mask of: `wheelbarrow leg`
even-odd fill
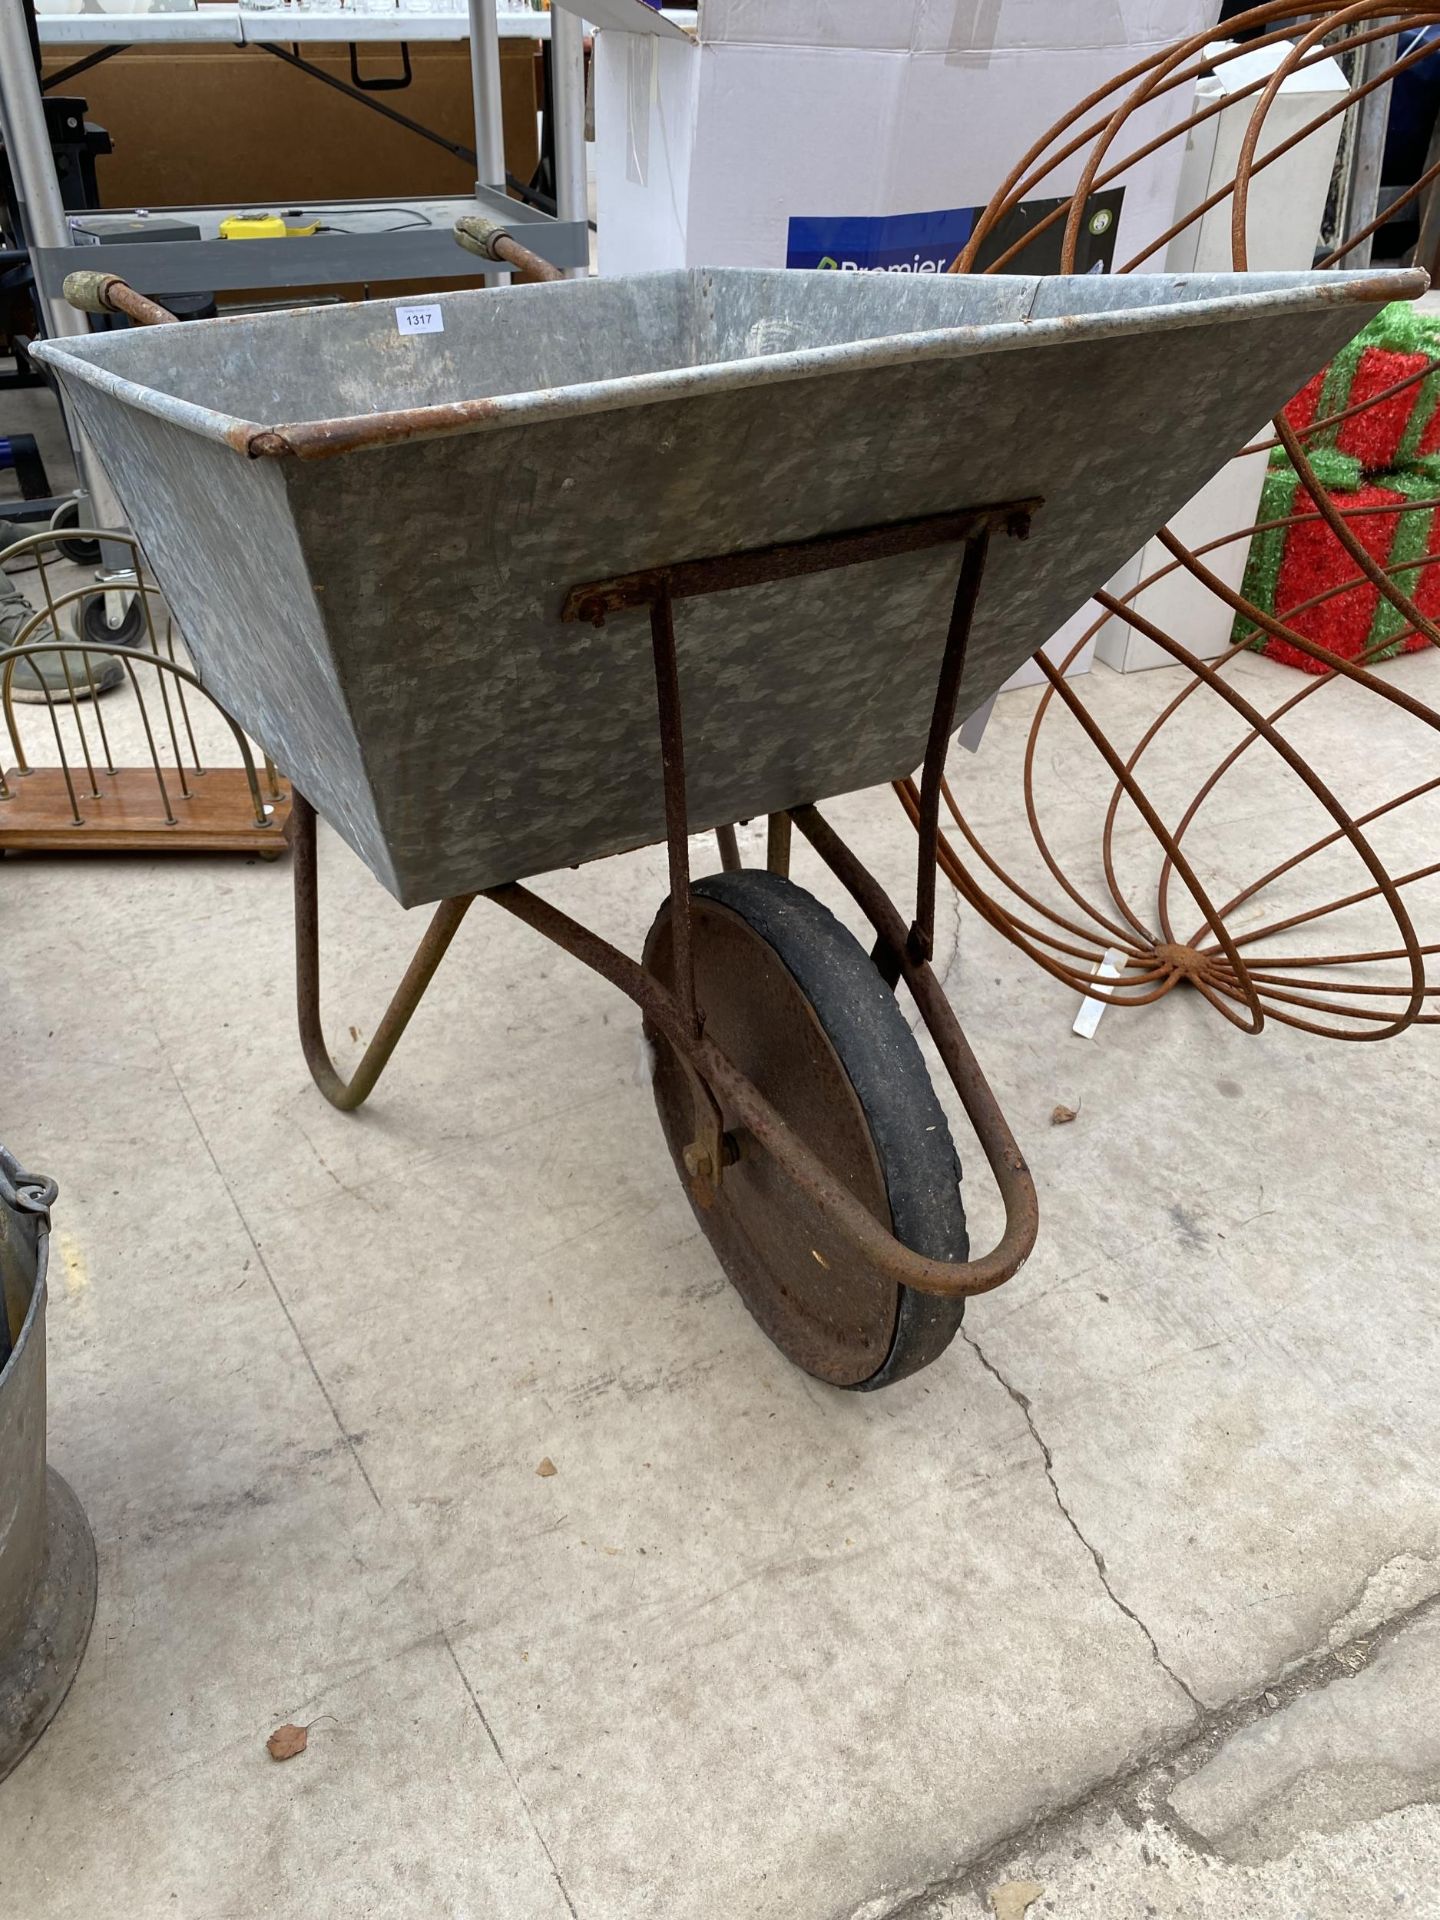
[[[789,877],[791,855],[792,823],[788,813],[770,814],[768,821],[767,846],[767,867],[769,871],[783,877]]]
[[[366,1100],[386,1067],[475,896],[465,895],[441,902],[354,1075],[346,1082],[336,1069],[324,1041],[320,1011],[318,890],[315,814],[309,803],[295,790],[292,804],[296,958],[297,1013],[303,1051],[314,1081],[327,1100],[341,1111],[354,1111]]]
[[[970,637],[989,550],[990,530],[986,526],[966,541],[941,668],[921,780],[916,914],[907,942],[913,960],[927,963],[933,958],[936,903],[941,790]]]
[[[649,607],[661,746],[670,888],[675,914],[676,992],[689,1030],[698,1037],[703,1026],[696,1004],[691,936],[690,873],[688,847],[688,810],[684,749],[683,715],[672,597],[668,581],[659,580]]]
[[[742,862],[739,851],[736,829],[733,824],[715,828],[715,834],[723,870],[727,872],[734,872],[742,870]]]
[[[927,963],[933,958],[939,842],[939,816],[943,778],[969,642],[988,555],[990,533],[987,526],[965,541],[962,568],[954,599],[922,773],[917,830],[919,845],[915,915],[905,945],[911,962]],[[903,972],[901,952],[881,938],[872,951],[872,960],[893,992]]]

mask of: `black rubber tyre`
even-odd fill
[[[57,543],[60,552],[75,564],[88,567],[98,565],[101,557],[99,541],[84,539],[65,539]],[[49,524],[52,530],[67,526],[79,525],[79,506],[77,501],[69,501],[56,511]]]
[[[695,881],[693,928],[698,996],[710,1037],[903,1244],[930,1257],[961,1262],[969,1255],[958,1155],[917,1044],[895,999],[862,947],[820,902],[790,881],[760,869],[746,869]],[[817,1251],[824,1232],[806,1202],[761,1153],[726,1170],[714,1206],[697,1204],[681,1158],[693,1128],[693,1106],[686,1077],[667,1041],[650,1029],[657,1060],[655,1094],[663,1128],[700,1224],[732,1282],[766,1332],[797,1365],[836,1386],[873,1391],[913,1374],[943,1353],[960,1327],[964,1302],[914,1292],[863,1269]],[[668,900],[646,941],[646,964],[664,981],[673,978]]]
[[[105,594],[99,593],[84,600],[82,604],[81,633],[85,641],[97,646],[120,646],[133,648],[144,645],[147,638],[147,628],[143,609],[137,596],[130,599],[120,626],[112,627],[106,617]]]

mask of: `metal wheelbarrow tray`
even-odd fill
[[[1036,279],[695,270],[439,297],[440,331],[403,335],[390,302],[102,334],[38,347],[93,438],[210,690],[294,781],[301,1032],[316,1081],[337,1105],[358,1106],[380,1074],[472,898],[482,891],[603,973],[641,1005],[658,1055],[656,1098],[672,1153],[712,1245],[764,1328],[799,1364],[841,1386],[880,1386],[932,1360],[954,1334],[964,1298],[1009,1279],[1034,1243],[1037,1210],[1025,1165],[930,969],[940,777],[952,733],[1382,305],[1426,285],[1415,273]],[[402,903],[444,902],[359,1069],[347,1085],[332,1066],[320,1032],[313,819],[305,795]],[[671,888],[640,966],[516,883],[524,877],[663,840],[669,844]],[[924,759],[917,910],[909,926],[814,808],[825,797],[908,774]],[[979,1135],[1006,1202],[1007,1230],[991,1255],[969,1260],[951,1136],[889,987],[906,978]],[[787,877],[792,821],[845,883],[877,929],[876,964]],[[689,882],[687,832],[770,814],[772,869]]]

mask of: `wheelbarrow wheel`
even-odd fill
[[[829,1168],[903,1244],[930,1257],[961,1262],[969,1256],[958,1155],[916,1042],[895,999],[862,947],[823,905],[788,879],[749,868],[702,879],[692,886],[696,987],[707,1034]],[[684,1154],[697,1138],[696,1099],[687,1070],[663,1035],[646,1025],[655,1060],[654,1093],[665,1136],[699,1223],[726,1273],[767,1335],[798,1367],[840,1388],[872,1390],[912,1375],[944,1352],[960,1326],[964,1304],[904,1288],[849,1249],[807,1193],[793,1183],[720,1103],[729,1159],[715,1193],[696,1190]],[[672,916],[667,900],[646,941],[645,965],[667,984],[674,984]]]

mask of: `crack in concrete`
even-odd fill
[[[355,1436],[347,1427],[339,1408],[306,1343],[290,1306],[279,1285],[246,1213],[223,1168],[159,1034],[152,1022],[152,1029],[162,1057],[197,1136],[250,1246],[252,1254],[274,1297],[355,1466],[376,1507],[383,1512],[384,1504],[360,1454]]]
[[[962,937],[964,929],[964,903],[958,890],[952,887],[950,891],[951,917],[951,933],[950,950],[939,978],[939,985],[943,993],[947,990],[950,982],[960,965],[962,953]]]
[[[458,1656],[448,1631],[442,1628],[440,1636],[483,1729],[498,1760],[506,1774],[537,1841],[548,1863],[552,1877],[572,1920],[579,1920],[578,1912],[554,1855],[515,1773],[501,1746],[476,1692]]]
[[[964,902],[957,890],[952,887],[948,889],[951,936],[948,950],[938,966],[932,959],[932,969],[941,992],[948,998],[950,983],[961,964],[961,938],[963,927]],[[900,1003],[903,1015],[912,1032],[919,1039],[927,1033],[920,1011],[907,989]],[[942,893],[937,899],[937,914],[946,895]]]
[[[941,1876],[891,1897],[871,1898],[849,1913],[848,1920],[939,1920],[941,1911],[969,1894],[984,1909],[986,1889],[1014,1863],[1021,1850],[1049,1851],[1066,1828],[1086,1816],[1110,1813],[1138,1832],[1148,1824],[1162,1826],[1194,1854],[1211,1859],[1225,1858],[1206,1836],[1177,1814],[1169,1799],[1178,1784],[1205,1767],[1238,1732],[1286,1707],[1303,1695],[1322,1691],[1361,1672],[1410,1625],[1440,1614],[1440,1591],[1404,1607],[1348,1642],[1334,1646],[1329,1638],[1346,1614],[1330,1625],[1313,1650],[1301,1660],[1289,1659],[1280,1673],[1252,1691],[1218,1707],[1201,1709],[1200,1724],[1184,1731],[1129,1766],[1092,1784],[1069,1800],[1033,1815]],[[1362,1582],[1362,1592],[1389,1564],[1388,1558]]]
[[[1052,1452],[1036,1424],[1030,1400],[1009,1381],[985,1353],[977,1340],[962,1327],[962,1335],[984,1368],[1002,1387],[1022,1412],[1029,1431],[1041,1455],[1045,1472],[1056,1506],[1077,1539],[1092,1559],[1100,1582],[1111,1602],[1143,1635],[1158,1666],[1187,1699],[1196,1716],[1203,1717],[1206,1710],[1203,1703],[1187,1683],[1164,1658],[1154,1635],[1138,1613],[1119,1596],[1111,1582],[1103,1555],[1084,1533],[1062,1495],[1055,1472]]]

